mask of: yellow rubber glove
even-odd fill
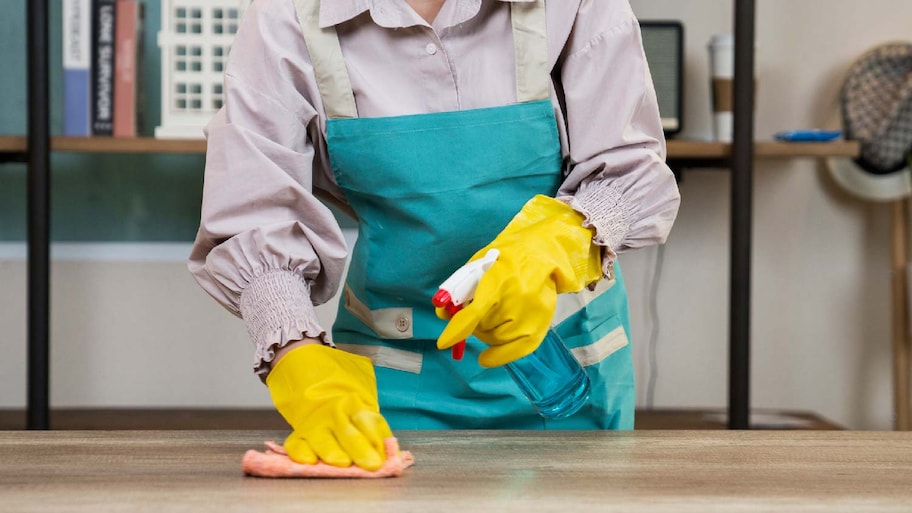
[[[500,256],[480,280],[472,302],[454,315],[438,339],[438,349],[448,349],[471,334],[491,346],[479,355],[479,364],[486,367],[500,366],[523,357],[535,351],[547,333],[556,307],[557,294],[579,291],[602,278],[600,248],[592,243],[593,231],[583,226],[584,216],[566,204],[550,197],[539,195],[528,201],[503,231],[487,246],[478,251],[469,261],[481,258],[491,248],[499,249]],[[438,308],[437,315],[444,319],[450,318],[446,312]]]
[[[319,344],[309,344],[292,350],[283,356],[267,376],[266,382],[276,408],[294,430],[283,444],[291,459],[300,463],[315,464],[318,459],[330,465],[344,468],[353,464],[368,470],[378,470],[385,461],[384,439],[392,436],[391,430],[379,411],[375,377],[371,359]]]

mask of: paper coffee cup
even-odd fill
[[[720,34],[713,36],[708,46],[710,56],[714,138],[718,141],[725,142],[731,142],[733,129],[733,90],[734,68],[734,38],[732,34]]]

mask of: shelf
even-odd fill
[[[859,155],[860,147],[857,141],[838,141],[823,143],[791,143],[772,141],[757,141],[755,145],[754,152],[756,158],[827,157],[842,157],[853,158]],[[667,140],[668,159],[726,159],[731,157],[732,145],[727,143],[700,141],[678,140]]]
[[[51,142],[52,151],[69,152],[123,153],[205,153],[206,144],[205,140],[158,139],[152,138],[70,137],[52,137]],[[755,155],[759,158],[822,157],[856,157],[859,152],[859,143],[852,141],[840,141],[825,143],[789,143],[770,141],[758,141],[755,146]],[[681,140],[671,140],[667,141],[668,159],[728,159],[731,155],[731,144],[714,142]],[[21,136],[0,136],[0,153],[26,152],[27,147],[26,138]]]
[[[72,137],[51,137],[51,151],[66,152],[112,153],[205,153],[206,144],[205,140],[162,139],[150,138]],[[24,152],[27,148],[27,141],[25,137],[19,136],[0,136],[0,153],[15,152]]]

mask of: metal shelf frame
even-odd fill
[[[28,95],[28,146],[25,154],[6,154],[4,160],[25,161],[28,169],[27,190],[28,200],[27,356],[27,429],[49,430],[50,284],[50,188],[49,65],[48,0],[26,0],[27,11]],[[750,392],[750,317],[753,160],[754,156],[753,129],[755,0],[734,0],[735,67],[734,90],[734,134],[731,158],[718,160],[730,165],[732,174],[731,189],[731,247],[729,333],[729,413],[728,428],[733,429],[749,429]]]
[[[48,0],[27,0],[27,42],[28,66],[27,77],[28,105],[27,192],[27,239],[28,251],[27,262],[27,429],[49,430],[49,327],[50,300],[49,296],[50,274],[50,188],[49,65]]]
[[[754,132],[755,22],[756,9],[754,0],[735,0],[734,10],[735,65],[734,88],[734,123],[731,177],[730,266],[729,358],[729,388],[728,429],[750,429],[750,340],[751,300],[751,262],[753,199]]]

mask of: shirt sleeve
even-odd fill
[[[596,229],[595,243],[604,246],[603,258],[605,272],[609,277],[617,253],[665,242],[677,213],[680,198],[674,175],[665,163],[666,147],[653,84],[646,61],[638,22],[626,0],[583,0],[559,65],[558,75],[561,86],[569,151],[569,172],[558,193],[558,199],[565,201],[586,217],[586,226]]]
[[[313,195],[315,182],[325,181],[323,159],[317,141],[321,141],[318,118],[312,99],[316,96],[313,74],[291,2],[255,2],[245,14],[230,53],[224,80],[225,105],[207,127],[207,152],[200,226],[189,260],[189,270],[205,291],[236,316],[241,316],[255,345],[254,371],[265,379],[277,348],[305,336],[319,338],[331,344],[327,331],[319,323],[313,307],[330,299],[338,289],[348,251],[340,228],[331,211]]]

